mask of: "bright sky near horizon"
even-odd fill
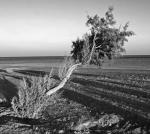
[[[133,30],[136,34],[136,36],[130,38],[128,43],[125,44],[126,54],[145,55],[150,55],[150,17],[148,17],[150,12],[150,0],[0,0],[0,57],[21,56],[37,56],[66,55],[70,53],[71,47],[71,42],[78,37],[82,37],[83,34],[87,31],[87,27],[85,26],[86,18],[87,14],[92,15],[98,14],[99,16],[103,17],[109,6],[114,6],[114,14],[118,25],[123,24],[129,21],[130,25],[129,29]]]

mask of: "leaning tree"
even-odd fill
[[[113,13],[113,9],[111,6],[105,14],[105,17],[100,18],[98,15],[92,16],[87,15],[87,20],[86,24],[89,28],[89,32],[83,35],[84,36],[80,39],[78,38],[77,40],[72,42],[72,49],[71,53],[74,60],[74,64],[70,67],[66,73],[64,78],[62,80],[59,85],[52,89],[47,92],[47,95],[50,95],[54,93],[63,87],[66,83],[75,69],[80,66],[87,64],[92,64],[96,65],[101,66],[104,61],[105,57],[111,60],[112,58],[117,56],[125,52],[124,44],[128,41],[127,37],[134,35],[133,31],[128,30],[129,23],[126,23],[125,25],[117,27],[116,24]]]
[[[128,22],[124,25],[117,28],[116,26],[116,22],[113,15],[113,8],[109,8],[105,15],[105,17],[101,18],[97,15],[96,15],[92,17],[91,16],[87,16],[87,20],[86,24],[89,28],[89,32],[83,35],[84,36],[80,39],[78,38],[77,40],[72,42],[72,49],[71,53],[72,55],[73,63],[71,66],[69,62],[69,69],[64,66],[65,68],[61,71],[60,70],[61,81],[57,86],[51,89],[50,89],[53,82],[53,80],[51,76],[52,72],[49,76],[45,76],[44,78],[31,78],[30,77],[29,82],[25,78],[21,84],[21,85],[20,89],[18,93],[18,97],[14,96],[11,103],[13,109],[17,116],[23,118],[23,117],[34,118],[40,118],[42,111],[49,105],[49,101],[51,104],[51,98],[53,97],[48,97],[51,95],[55,93],[63,87],[70,78],[71,75],[75,69],[84,65],[95,64],[93,65],[101,66],[106,57],[107,58],[111,60],[111,59],[125,51],[124,47],[124,43],[128,41],[127,37],[134,35],[134,32],[127,30],[128,28]]]

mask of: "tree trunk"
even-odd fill
[[[72,66],[69,68],[65,78],[61,81],[59,85],[54,88],[50,90],[45,94],[49,95],[52,95],[53,94],[62,88],[63,88],[66,83],[75,69],[79,66],[83,64],[81,63],[77,63],[79,64],[76,64]],[[90,54],[89,61],[88,59],[87,64],[90,64],[90,62],[92,58],[96,45],[95,41],[96,39],[96,35],[98,34],[95,33],[93,41],[93,46],[91,51]]]
[[[96,35],[98,34],[95,33],[93,41],[93,45],[90,55],[89,60],[87,62],[89,65],[93,56],[94,51],[96,46],[95,39],[96,41]]]
[[[81,65],[81,63],[77,63],[79,64],[76,64],[70,67],[67,72],[66,77],[61,81],[59,85],[54,88],[50,90],[45,94],[49,95],[52,95],[53,94],[62,88],[63,88],[66,83],[75,69],[79,66]]]

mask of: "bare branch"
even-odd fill
[[[90,64],[92,58],[95,48],[96,45],[95,40],[97,35],[96,31],[94,37],[93,42],[93,46],[90,54],[89,61],[88,59],[87,63]]]
[[[51,95],[55,93],[62,88],[63,88],[66,83],[75,69],[79,66],[81,65],[81,63],[77,63],[79,64],[76,64],[70,67],[67,72],[66,77],[62,80],[60,84],[54,88],[50,90],[45,94],[50,95]]]

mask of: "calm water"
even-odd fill
[[[60,65],[63,62],[64,58],[63,56],[44,56],[40,57],[0,57],[0,68],[6,68],[11,67],[15,68],[22,67],[28,68],[26,67],[31,68],[35,67],[42,68],[46,68],[46,67],[48,68],[52,66],[56,66],[56,67]]]
[[[13,67],[39,67],[44,68],[52,66],[58,66],[63,62],[64,58],[63,56],[43,56],[41,57],[0,57],[0,68]],[[110,69],[118,69],[116,68],[123,69],[133,69],[146,70],[150,70],[150,55],[140,56],[142,55],[137,55],[135,56],[126,56],[112,60],[113,61],[106,61],[103,66],[103,68]]]
[[[0,64],[13,64],[28,63],[46,63],[55,62],[59,62],[63,61],[64,57],[62,56],[42,56],[40,57],[0,57]]]
[[[115,68],[124,69],[135,69],[146,70],[150,70],[150,55],[140,56],[142,55],[138,55],[134,56],[126,56],[119,58],[115,59],[111,61],[106,62],[103,67],[106,68],[112,68],[113,70],[113,68],[117,69]]]

